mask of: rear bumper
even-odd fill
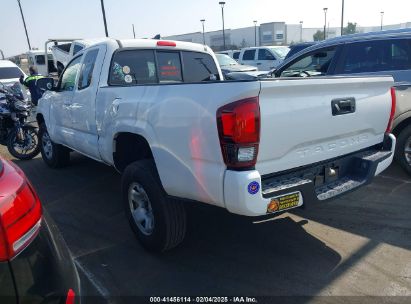
[[[393,134],[385,135],[384,142],[380,145],[355,153],[301,168],[267,176],[261,176],[257,170],[247,171],[235,171],[227,170],[224,179],[224,197],[226,209],[232,213],[248,216],[259,216],[269,214],[267,207],[273,199],[289,194],[299,194],[299,203],[297,207],[333,198],[354,190],[372,181],[373,177],[386,169],[392,162],[395,149],[396,139]],[[285,209],[277,212],[278,213],[289,209]]]

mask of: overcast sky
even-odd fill
[[[116,38],[132,38],[132,24],[135,23],[136,37],[152,37],[160,32],[162,36],[200,31],[201,27],[200,19],[206,19],[206,31],[221,29],[221,9],[217,0],[153,0],[149,1],[131,0],[105,0],[105,4],[109,35]],[[44,48],[44,42],[49,38],[88,38],[105,36],[101,12],[100,0],[21,0],[22,5],[25,16],[32,47]],[[328,19],[331,27],[340,25],[341,7],[341,0],[226,0],[225,11],[225,22],[226,28],[235,28],[253,25],[253,19],[260,23],[278,21],[295,24],[302,20],[305,27],[321,27],[324,23],[323,7],[328,7]],[[345,21],[357,22],[361,26],[380,25],[380,12],[384,11],[384,24],[391,24],[411,21],[411,0],[345,0]],[[27,44],[17,2],[17,0],[0,0],[0,47],[4,52],[6,56],[14,55],[28,50]]]

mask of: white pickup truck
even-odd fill
[[[73,40],[72,42],[60,44],[56,44],[51,47],[52,56],[54,61],[54,65],[59,75],[60,75],[69,61],[79,52],[85,48],[89,46],[102,41],[101,39],[87,40],[82,39],[78,40]],[[42,75],[47,75],[46,73]]]
[[[391,89],[393,82],[392,77],[344,77],[259,80],[247,81],[224,81],[213,52],[209,47],[192,43],[157,40],[107,40],[80,51],[66,67],[56,87],[51,88],[52,79],[38,80],[39,87],[50,89],[39,102],[37,118],[39,125],[42,157],[48,166],[55,168],[66,165],[73,150],[114,167],[122,174],[122,194],[127,217],[138,238],[145,247],[152,250],[163,251],[178,245],[184,238],[186,226],[185,204],[197,201],[225,208],[230,212],[247,216],[259,216],[278,213],[304,205],[313,205],[355,189],[371,181],[374,176],[388,167],[392,161],[396,140],[390,131],[396,101]]]

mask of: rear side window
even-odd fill
[[[254,60],[255,58],[255,54],[256,50],[254,49],[250,50],[248,50],[244,51],[243,57],[242,60]]]
[[[258,60],[275,60],[274,56],[269,51],[265,49],[259,49],[258,54]]]
[[[158,51],[157,53],[159,81],[162,83],[182,82],[181,60],[179,52],[174,52]]]
[[[239,58],[240,52],[234,52],[233,55],[233,59],[238,60]]]
[[[351,73],[374,72],[396,70],[406,70],[411,69],[411,40],[401,39],[397,39],[395,40],[367,41],[366,42],[354,43],[346,46],[344,57],[342,61],[340,73]]]
[[[109,84],[114,85],[125,85],[148,84],[158,83],[155,63],[155,56],[153,50],[127,50],[125,51],[121,51],[114,54],[110,69]]]
[[[78,84],[78,88],[79,90],[87,88],[91,84],[92,76],[94,68],[98,53],[98,49],[93,49],[95,50],[88,51],[83,62],[81,70]]]
[[[183,51],[184,73],[184,82],[201,82],[205,81],[218,80],[219,76],[217,68],[215,63],[213,59],[209,54]]]

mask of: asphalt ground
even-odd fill
[[[373,183],[341,198],[257,222],[250,218],[233,215],[222,209],[200,204],[187,205],[189,222],[186,241],[175,250],[161,255],[148,254],[136,240],[125,218],[120,195],[120,175],[111,168],[77,154],[73,153],[71,165],[64,169],[56,170],[49,169],[39,156],[29,161],[14,160],[24,171],[36,188],[45,208],[57,224],[71,251],[82,278],[84,303],[97,301],[113,303],[138,302],[136,296],[240,296],[257,297],[259,302],[276,303],[294,302],[305,303],[411,303],[411,179],[395,164],[376,178]],[[0,147],[0,156],[11,158],[5,148]]]

